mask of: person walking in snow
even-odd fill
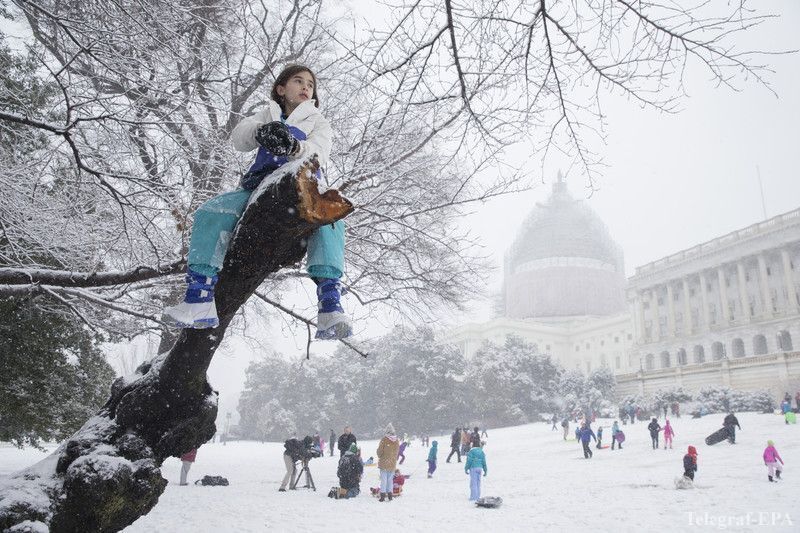
[[[664,449],[666,450],[667,448],[672,449],[672,442],[674,434],[675,434],[673,429],[669,420],[668,419],[665,421],[665,425],[663,429],[664,433],[664,441],[665,445]]]
[[[596,448],[601,450],[602,446],[602,444],[601,446],[602,440],[603,430],[602,426],[598,426],[597,437],[597,441]]]
[[[379,501],[383,502],[387,498],[391,502],[393,494],[393,475],[396,468],[400,443],[395,433],[394,426],[390,422],[386,427],[384,436],[379,443],[377,451],[378,461],[378,466],[380,473],[380,496]]]
[[[794,412],[800,413],[800,391],[797,391],[795,397],[796,411]]]
[[[733,412],[730,412],[724,419],[723,424],[728,430],[728,439],[731,444],[735,444],[736,434],[736,426],[741,431],[741,427],[737,418]]]
[[[563,431],[563,440],[567,441],[567,437],[569,432],[569,421],[566,417],[562,420],[561,424]]]
[[[466,455],[470,449],[470,445],[471,439],[469,429],[466,427],[464,427],[461,432],[461,454]]]
[[[408,445],[408,441],[402,441],[399,446],[398,453],[399,464],[403,465],[405,458],[404,451]]]
[[[363,464],[358,454],[358,449],[357,444],[353,443],[340,460],[337,470],[337,476],[339,479],[339,486],[346,491],[344,498],[347,499],[355,497],[360,494],[360,481],[363,474]]]
[[[575,433],[575,439],[580,445],[581,439],[581,432],[583,425],[583,424],[580,426],[576,426],[574,433]]]
[[[427,459],[428,466],[427,477],[431,478],[437,467],[438,441],[434,440],[430,446],[429,453]]]
[[[457,427],[451,436],[451,450],[446,460],[447,463],[450,463],[450,460],[453,454],[457,454],[458,462],[461,463],[461,455],[460,450],[461,440],[460,429]]]
[[[553,414],[551,421],[552,422],[552,426],[551,430],[553,431],[557,431],[557,423],[558,419],[556,415],[557,414]]]
[[[336,435],[333,429],[330,430],[329,440],[329,444],[330,456],[332,457],[334,454],[334,444],[336,441]]]
[[[343,434],[339,436],[337,443],[337,447],[340,453],[340,459],[344,454],[349,448],[352,444],[357,442],[357,438],[352,432],[351,426],[346,426],[344,429]]]
[[[653,418],[647,427],[649,431],[651,437],[653,450],[658,449],[659,445],[659,433],[662,429],[656,418]]]
[[[683,458],[684,476],[694,481],[694,476],[698,469],[697,462],[697,452],[695,446],[688,446],[687,454]]]
[[[482,445],[471,449],[467,455],[465,467],[465,473],[470,476],[470,501],[475,501],[480,498],[481,486],[481,476],[485,477],[488,473],[485,454]]]
[[[480,446],[482,441],[481,439],[481,435],[479,429],[479,427],[475,426],[471,435],[470,436],[470,443],[471,447],[475,447]]]
[[[197,451],[198,449],[194,448],[181,455],[180,459],[182,463],[180,475],[180,480],[179,485],[184,486],[188,485],[187,478],[190,469],[196,459]]]
[[[578,434],[579,436],[579,440],[582,445],[584,456],[587,459],[592,458],[593,453],[589,446],[591,438],[597,441],[597,439],[589,424],[588,423],[584,423]]]
[[[617,434],[620,432],[618,422],[615,420],[612,425],[612,438],[611,436],[612,442],[611,449],[614,450],[615,448],[615,444],[618,444],[620,450],[621,448],[622,450],[622,444],[621,442],[617,443]]]
[[[784,463],[777,451],[772,440],[767,440],[767,446],[763,453],[763,460],[768,469],[768,480],[771,482],[781,479],[781,474],[782,470],[778,465],[778,461],[782,466]]]
[[[235,149],[241,152],[257,151],[255,162],[241,180],[236,190],[220,194],[203,203],[195,213],[187,259],[186,294],[182,303],[165,309],[161,320],[176,328],[216,328],[219,324],[214,297],[215,288],[230,240],[252,194],[263,180],[289,161],[303,160],[316,155],[320,168],[326,167],[331,151],[333,131],[331,125],[319,111],[320,102],[316,76],[308,66],[290,64],[279,73],[272,86],[268,107],[240,121],[230,134]],[[337,339],[352,335],[352,326],[340,303],[341,291],[340,279],[344,271],[344,222],[339,221],[319,227],[309,237],[307,243],[307,272],[317,286],[318,309],[316,339]]]

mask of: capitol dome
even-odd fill
[[[504,298],[506,316],[518,319],[533,319],[585,316],[607,316],[623,311],[625,307],[624,291],[626,282],[622,249],[612,238],[605,224],[584,201],[573,199],[560,175],[558,181],[554,184],[552,193],[546,203],[537,205],[524,222],[514,243],[505,256]]]

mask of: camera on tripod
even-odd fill
[[[289,450],[292,460],[296,462],[301,461],[307,461],[311,459],[321,457],[322,453],[320,449],[315,446],[312,437],[307,436],[301,441],[295,441],[298,443]]]

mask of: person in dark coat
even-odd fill
[[[584,424],[580,430],[579,435],[580,441],[582,445],[584,454],[584,458],[592,458],[593,453],[589,445],[591,439],[597,440],[596,437],[589,424]]]
[[[457,427],[451,436],[451,451],[446,460],[448,464],[453,454],[457,454],[459,464],[461,461],[461,455],[460,451],[461,443],[461,430]]]
[[[553,431],[557,431],[558,430],[557,426],[558,418],[556,415],[557,414],[553,414],[551,421],[552,423],[552,429]]]
[[[336,435],[333,429],[332,428],[330,431],[329,440],[329,444],[330,454],[331,458],[334,454],[334,443],[338,441],[336,439]]]
[[[474,428],[470,438],[471,440],[471,447],[477,447],[481,446],[481,436],[478,426],[474,427]]]
[[[694,475],[698,468],[697,465],[697,452],[694,446],[688,446],[688,450],[686,454],[683,459],[684,472],[684,476],[694,481]]]
[[[354,442],[341,458],[337,470],[337,475],[339,479],[339,486],[347,491],[343,498],[352,498],[358,496],[360,492],[360,482],[363,471],[363,465],[360,459],[357,455],[358,450],[357,446]]]
[[[736,427],[742,430],[737,418],[732,411],[725,418],[723,424],[728,430],[728,439],[731,444],[735,444],[736,431]]]
[[[337,447],[340,452],[340,458],[344,456],[345,452],[349,449],[351,445],[357,442],[356,436],[352,433],[352,429],[350,426],[346,426],[342,435],[339,436],[337,443]]]
[[[652,442],[652,446],[654,450],[659,448],[659,433],[662,429],[656,418],[652,418],[652,419],[648,426]]]

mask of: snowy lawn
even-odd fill
[[[478,509],[468,501],[468,478],[461,464],[443,462],[449,452],[449,436],[439,436],[439,467],[432,479],[425,478],[427,450],[416,441],[407,450],[402,472],[411,474],[401,498],[382,504],[369,495],[368,487],[379,485],[377,468],[366,468],[360,498],[337,501],[326,497],[329,488],[338,484],[335,474],[337,458],[323,457],[310,462],[318,492],[306,490],[276,492],[284,472],[282,443],[233,442],[203,445],[190,474],[190,482],[207,474],[227,476],[230,487],[178,486],[180,463],[176,458],[166,461],[162,468],[170,483],[156,508],[125,532],[318,531],[463,531],[490,528],[495,531],[691,531],[727,529],[737,531],[800,531],[800,443],[800,426],[786,426],[781,416],[745,413],[737,415],[744,430],[737,432],[737,445],[722,443],[706,447],[704,437],[721,426],[723,415],[717,414],[698,420],[671,418],[676,435],[673,450],[652,450],[645,423],[622,426],[627,438],[622,451],[596,450],[593,460],[584,460],[579,442],[562,440],[561,432],[551,431],[549,423],[490,430],[486,448],[488,477],[484,478],[483,495],[502,496],[505,505],[498,509]],[[43,457],[40,452],[1,446],[0,451],[0,478]],[[675,490],[674,479],[682,474],[682,458],[689,443],[699,449],[699,469],[694,490]],[[767,440],[772,439],[787,465],[782,482],[769,484],[761,456]],[[592,427],[604,426],[604,445],[610,441],[610,420],[599,420]],[[377,441],[362,442],[365,458],[375,453]]]

